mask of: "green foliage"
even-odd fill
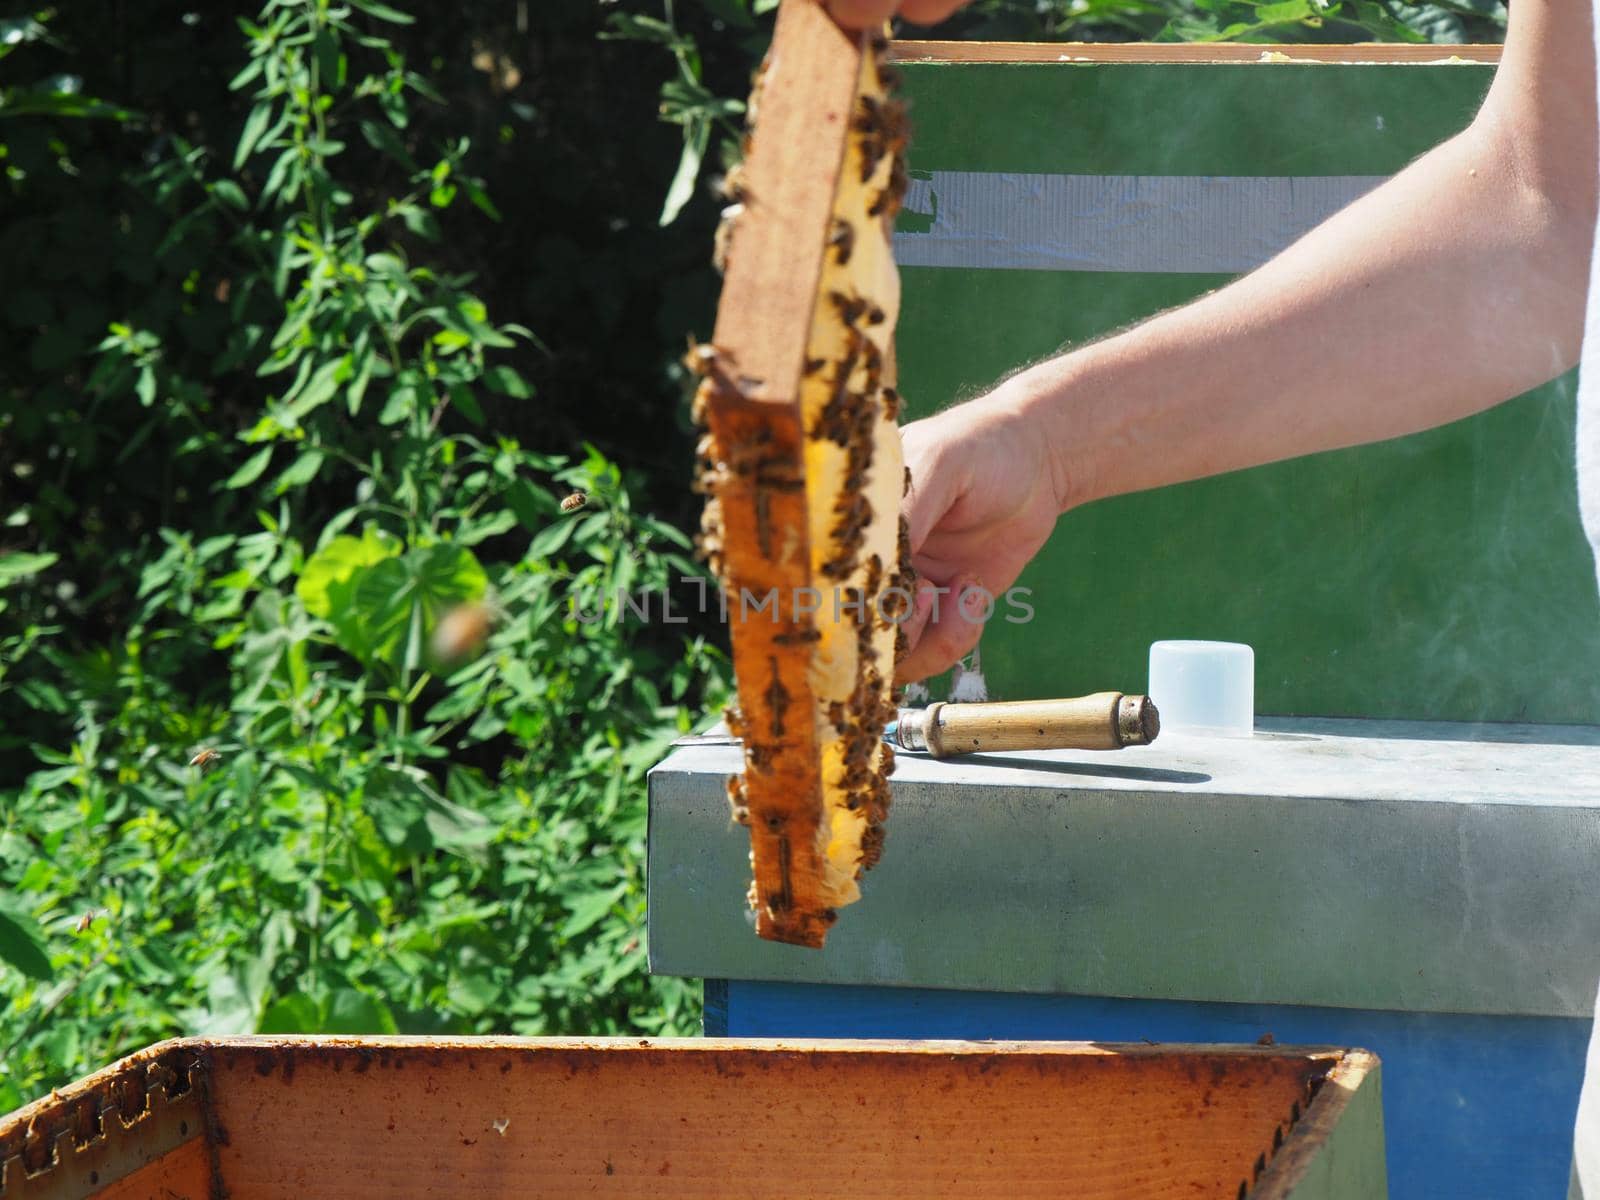
[[[113,262],[134,281],[69,324],[48,291],[21,295],[35,374],[0,380],[0,429],[16,448],[0,464],[23,487],[0,536],[0,1111],[144,1042],[186,1032],[688,1032],[698,1013],[688,985],[643,974],[644,773],[700,711],[720,704],[726,664],[705,642],[617,620],[579,622],[568,597],[621,588],[663,590],[692,567],[678,529],[633,507],[634,482],[600,452],[544,454],[489,428],[488,401],[534,403],[537,388],[516,363],[544,352],[527,329],[495,319],[467,273],[451,268],[450,232],[497,216],[463,134],[430,143],[414,132],[439,95],[390,36],[412,16],[375,0],[272,0],[244,21],[228,86],[244,101],[232,146],[163,131],[122,177],[95,176],[132,240]],[[17,231],[48,238],[58,276],[98,269],[53,241],[94,142],[70,142],[34,110],[0,129],[13,167],[3,263],[37,252]],[[441,651],[440,626],[449,613],[477,614],[482,636]],[[557,497],[578,488],[593,500],[565,516]]]

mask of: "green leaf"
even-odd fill
[[[43,571],[59,560],[59,554],[52,552],[9,552],[0,554],[0,588]]]
[[[531,541],[526,554],[527,558],[535,560],[546,559],[561,550],[573,534],[577,527],[578,521],[558,518],[545,526]]]
[[[433,214],[408,204],[397,207],[396,212],[411,233],[427,241],[436,242],[440,240],[441,230],[437,219]]]
[[[255,453],[231,475],[223,484],[224,489],[232,490],[249,486],[261,477],[269,463],[275,448],[272,444],[268,444]]]
[[[501,828],[482,813],[445,798],[420,771],[377,767],[369,775],[363,789],[364,809],[385,841],[392,847],[420,854],[439,848],[476,859],[482,857],[478,852],[498,836]]]
[[[322,1027],[319,1007],[310,996],[302,992],[296,992],[280,998],[268,1007],[259,1025],[258,1032],[265,1034],[310,1033],[320,1032]]]
[[[668,190],[658,222],[663,227],[672,224],[692,196],[708,140],[710,128],[709,123],[703,120],[686,127],[683,149],[675,176]]]
[[[432,848],[423,824],[425,805],[424,796],[409,777],[400,771],[380,766],[369,775],[363,790],[364,810],[385,842],[394,849],[407,849],[417,855]]]
[[[564,938],[573,938],[589,929],[607,916],[613,907],[628,892],[628,883],[621,883],[606,891],[589,893],[569,902],[570,916],[562,927],[561,934]]]
[[[350,0],[352,6],[378,19],[392,23],[408,25],[414,23],[415,17],[375,0]]]
[[[235,171],[239,170],[249,158],[271,118],[272,112],[271,107],[264,102],[253,107],[244,124],[236,149],[233,165]]]
[[[518,399],[529,399],[533,394],[533,389],[527,382],[514,368],[503,364],[490,367],[484,374],[484,383],[494,391]]]
[[[473,849],[486,845],[497,837],[500,829],[480,813],[456,804],[435,793],[430,795],[424,814],[424,823],[437,844],[443,848],[461,851]]]
[[[477,518],[470,522],[464,522],[458,534],[459,540],[466,545],[475,545],[508,532],[518,524],[517,514],[509,509],[502,509],[492,514]]]
[[[451,977],[447,986],[447,997],[452,1006],[469,1015],[476,1016],[491,1008],[499,999],[502,990],[491,975],[476,973],[465,973]]]
[[[369,525],[360,538],[342,536],[334,538],[307,561],[295,589],[296,594],[312,615],[326,619],[330,618],[336,605],[351,598],[345,590],[360,570],[400,553],[401,547],[397,539]]]
[[[317,475],[325,458],[324,452],[317,448],[309,448],[302,451],[294,461],[279,477],[275,485],[275,493],[281,495],[308,483]]]
[[[345,648],[361,659],[377,659],[398,667],[414,668],[420,664],[421,638],[431,631],[447,609],[482,598],[488,586],[487,575],[471,551],[456,544],[442,543],[412,550],[397,558],[386,558],[356,573],[348,605],[332,614],[336,637]]]
[[[395,1034],[397,1029],[391,1010],[381,1001],[365,993],[352,988],[343,988],[332,994],[325,1019],[322,1024],[322,1032],[337,1034]]]
[[[0,962],[5,962],[29,977],[42,981],[52,979],[53,972],[49,958],[45,950],[43,935],[35,921],[18,907],[8,904],[0,907]]]
[[[211,1035],[232,1035],[254,1033],[258,1015],[257,1009],[251,998],[250,990],[238,976],[230,972],[213,976],[208,984],[206,1008],[201,1015],[198,1032]]]
[[[399,136],[387,125],[377,121],[363,120],[357,125],[362,135],[371,146],[402,165],[409,171],[414,173],[418,168],[415,160]]]
[[[458,410],[474,424],[480,426],[485,423],[485,415],[476,397],[468,386],[459,383],[451,385],[449,390],[452,402]]]
[[[228,179],[221,179],[211,185],[211,192],[226,205],[240,211],[247,209],[248,201],[241,187],[233,181]]]
[[[1284,23],[1303,20],[1314,15],[1311,0],[1276,0],[1276,2],[1260,4],[1255,9],[1255,20],[1261,24]]]
[[[531,532],[537,532],[545,528],[559,512],[556,502],[545,492],[524,479],[518,479],[506,490],[505,501],[523,527]]]
[[[687,46],[689,42],[672,25],[658,18],[628,13],[612,13],[607,20],[607,31],[599,35],[602,39],[631,40],[659,43],[670,48]]]

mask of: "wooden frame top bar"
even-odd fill
[[[1497,65],[1504,47],[1498,44],[1455,45],[1396,43],[1325,44],[1199,43],[1086,43],[1064,42],[1038,43],[967,41],[901,40],[891,43],[891,59],[900,62],[1000,63],[1036,63],[1059,62],[1088,63],[1192,64],[1269,62],[1354,64],[1441,63],[1453,61]]]

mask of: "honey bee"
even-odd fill
[[[744,178],[744,163],[740,162],[729,168],[717,185],[717,190],[720,195],[734,205],[742,205],[749,197]]]
[[[742,779],[738,776],[730,776],[726,785],[730,808],[730,817],[735,823],[748,826],[750,822],[750,815],[747,803]]]
[[[697,343],[691,337],[688,349],[682,361],[685,367],[693,374],[702,378],[708,376],[714,368],[718,357],[718,350],[710,343]]]
[[[713,392],[713,385],[711,379],[703,379],[692,395],[690,406],[690,417],[693,424],[698,428],[705,428],[708,423],[708,408]]]
[[[569,513],[577,511],[585,507],[588,502],[588,495],[580,490],[575,490],[560,501],[560,510],[564,513]]]
[[[837,265],[842,266],[847,265],[852,255],[855,237],[854,227],[847,221],[841,218],[835,218],[833,228],[827,243],[835,250]]]
[[[871,824],[862,836],[860,865],[863,870],[869,870],[881,860],[885,834],[882,824]]]
[[[831,291],[829,296],[844,324],[853,326],[869,310],[870,302],[858,296],[851,296],[838,291]]]
[[[891,387],[883,387],[881,391],[885,419],[891,421],[898,421],[901,409],[901,398],[897,390]],[[909,491],[909,468],[907,468],[907,475],[906,490]]]
[[[106,915],[106,910],[100,909],[89,909],[78,918],[74,926],[76,933],[81,934],[90,930],[95,920]]]
[[[750,769],[761,774],[771,774],[772,762],[776,751],[774,746],[754,743],[747,747],[747,762]]]
[[[198,767],[202,773],[219,763],[222,758],[221,753],[212,747],[201,747],[189,761],[188,765],[192,767]]]
[[[744,212],[744,205],[741,203],[728,205],[723,211],[722,216],[714,234],[712,263],[715,269],[720,273],[726,273],[734,230],[738,217]]]
[[[447,666],[453,666],[475,656],[481,651],[494,624],[495,615],[490,605],[481,601],[456,605],[445,613],[434,630],[430,645],[434,658]]]

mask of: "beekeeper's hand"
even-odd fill
[[[897,666],[897,679],[906,683],[945,670],[976,645],[986,620],[1009,610],[1004,595],[1048,537],[1062,508],[1048,433],[1031,415],[1022,383],[1002,385],[986,397],[910,424],[903,431],[903,445],[913,484],[904,505],[919,586],[905,629],[910,651]]]

